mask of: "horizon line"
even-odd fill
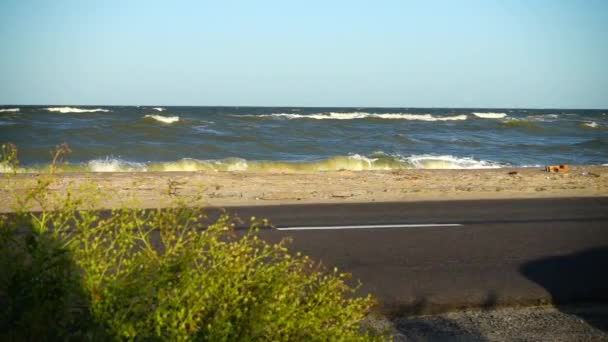
[[[608,105],[604,107],[522,107],[518,106],[514,107],[487,107],[473,106],[469,107],[459,106],[319,106],[275,105],[190,105],[150,104],[74,104],[76,103],[68,104],[0,104],[1,107],[22,106],[36,107],[43,106],[84,106],[89,107],[98,106],[121,107],[213,107],[228,108],[232,107],[245,108],[339,108],[350,109],[354,108],[367,109],[500,109],[517,110],[524,109],[547,110],[608,110]]]

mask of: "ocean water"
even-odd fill
[[[608,163],[608,110],[503,109],[419,108],[327,108],[257,107],[163,107],[141,106],[2,106],[0,110],[0,143],[11,142],[18,145],[22,171],[40,171],[48,167],[51,148],[66,142],[72,150],[64,169],[71,171],[183,171],[206,170],[230,171],[295,170],[385,170],[409,168],[484,168],[518,166],[537,166],[562,163],[603,165]]]

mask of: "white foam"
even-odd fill
[[[165,116],[149,114],[150,115],[145,115],[144,118],[149,118],[163,123],[170,124],[174,123],[179,121],[181,119],[177,116]]]
[[[50,107],[45,109],[50,112],[69,113],[82,113],[101,112],[110,112],[110,110],[100,108],[90,109],[86,109],[71,107]]]
[[[155,107],[151,109],[161,112],[166,110],[165,108],[159,107]]]
[[[363,163],[367,167],[363,169],[372,169],[373,165],[373,163],[378,159],[376,158],[370,158],[357,154],[352,154],[348,156],[350,160]]]
[[[21,110],[18,108],[2,108],[4,109],[0,109],[0,113],[7,112],[18,112]]]
[[[214,129],[208,128],[208,126],[206,125],[199,125],[201,126],[197,126],[191,127],[199,133],[210,134],[221,136],[225,135],[226,134],[222,132]]]
[[[598,128],[599,126],[596,122],[592,121],[590,122],[586,122],[581,125],[591,128]]]
[[[336,113],[330,112],[328,113],[321,113],[305,115],[301,114],[287,113],[280,113],[260,115],[262,117],[275,117],[291,119],[302,119],[331,120],[344,120],[361,119],[369,117],[369,113],[351,112],[353,113]]]
[[[460,115],[440,117],[435,117],[430,114],[373,114],[373,117],[385,119],[398,119],[418,121],[456,121],[467,120],[467,115]]]
[[[88,167],[90,171],[95,172],[135,172],[146,171],[146,168],[144,164],[132,162],[128,162],[123,160],[111,158],[107,158],[105,159],[100,159],[92,160],[88,162]]]
[[[530,121],[541,122],[553,122],[559,119],[559,115],[557,114],[547,114],[543,115],[531,115],[526,117],[526,120]]]
[[[245,171],[250,167],[245,159],[237,158],[233,158],[229,164],[228,162],[227,171]]]
[[[503,167],[498,163],[489,161],[477,160],[467,157],[457,157],[449,155],[414,155],[409,157],[404,158],[404,160],[411,164],[414,168],[427,169],[475,169],[498,168]]]
[[[328,120],[347,120],[371,118],[398,120],[427,121],[443,121],[466,120],[468,115],[444,116],[446,117],[438,116],[433,116],[430,114],[420,114],[398,113],[377,113],[355,112],[340,113],[336,112],[328,112],[326,113],[307,114],[309,115],[286,113],[280,113],[261,115],[263,117],[280,117],[290,119],[305,119]]]
[[[488,113],[473,112],[472,114],[480,118],[494,119],[498,119],[506,117],[507,114],[505,113],[487,112]]]

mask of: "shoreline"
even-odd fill
[[[571,166],[568,173],[549,173],[538,167],[481,169],[410,169],[387,171],[339,171],[317,172],[307,171],[273,172],[234,171],[228,172],[206,171],[178,172],[69,172],[56,174],[56,179],[50,188],[52,193],[61,193],[67,189],[76,189],[88,184],[98,190],[101,199],[95,208],[108,209],[120,207],[151,208],[167,206],[178,196],[189,204],[217,207],[318,203],[398,202],[445,200],[468,200],[563,197],[599,197],[608,196],[608,166],[584,166]],[[0,179],[0,212],[10,211],[13,201],[11,193],[23,194],[26,189],[34,185],[39,174],[18,174]],[[199,196],[199,201],[191,202]]]

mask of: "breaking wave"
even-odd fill
[[[0,108],[0,113],[9,112],[13,113],[21,111],[20,110],[20,108],[2,108],[1,110]]]
[[[144,118],[147,118],[152,119],[156,121],[161,122],[167,124],[171,124],[180,121],[180,118],[177,116],[165,116],[149,114],[150,115],[145,115]]]
[[[457,157],[449,155],[436,156],[432,155],[419,155],[406,158],[406,159],[415,169],[474,169],[497,168],[504,167],[505,165],[491,161],[478,160],[467,157]]]
[[[116,158],[95,159],[85,163],[77,164],[66,164],[62,169],[67,172],[171,172],[182,171],[259,172],[289,172],[301,171],[314,172],[347,170],[352,171],[394,170],[407,169],[467,169],[498,168],[506,165],[490,161],[478,160],[467,157],[459,157],[448,155],[416,155],[405,157],[398,155],[390,155],[379,152],[368,157],[357,154],[345,156],[337,156],[315,161],[288,162],[282,161],[252,161],[240,158],[230,158],[215,160],[202,160],[187,158],[176,161],[139,163]],[[42,172],[49,169],[48,165],[36,167],[22,168],[19,172]],[[1,173],[7,170],[0,170]]]
[[[153,107],[152,109],[160,112],[164,111],[167,109],[160,107]]]
[[[481,118],[494,119],[498,119],[506,117],[507,114],[506,113],[502,113],[488,112],[486,113],[476,112],[471,113],[477,117]]]
[[[50,112],[69,113],[83,113],[102,112],[110,112],[110,110],[106,109],[99,108],[91,109],[86,109],[71,107],[49,107],[44,109]]]
[[[579,125],[583,128],[593,128],[591,129],[599,128],[599,124],[597,122],[591,121],[589,122],[585,122]]]
[[[465,120],[467,119],[467,115],[444,116],[433,116],[429,114],[390,113],[378,113],[356,112],[341,113],[339,112],[329,112],[325,113],[309,114],[280,113],[260,115],[258,117],[267,117],[291,119],[304,119],[327,120],[347,120],[372,118],[381,119],[403,120],[424,121],[442,121]]]
[[[139,163],[126,161],[119,159],[109,158],[104,159],[98,159],[89,161],[86,165],[86,170],[94,172],[127,172],[146,171],[146,167],[144,163]]]

